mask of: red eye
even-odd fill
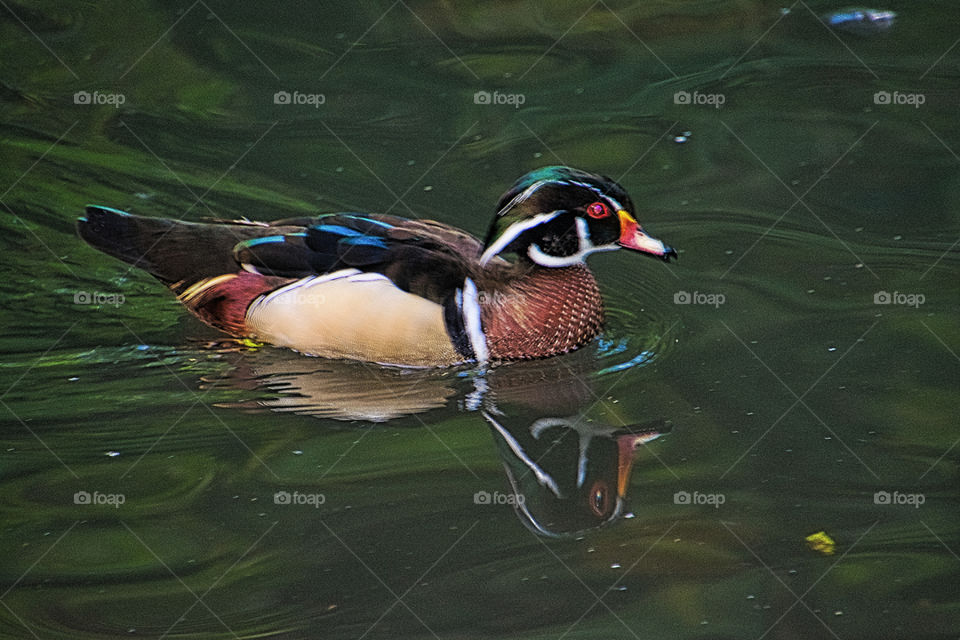
[[[597,219],[605,218],[610,215],[610,211],[607,205],[602,202],[595,202],[587,206],[587,212],[590,217]]]

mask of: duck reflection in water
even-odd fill
[[[345,420],[382,423],[417,414],[417,423],[439,420],[454,412],[473,412],[489,426],[506,474],[513,507],[523,524],[539,535],[554,537],[577,535],[619,521],[627,512],[625,500],[638,449],[670,430],[665,420],[616,427],[591,417],[591,409],[601,405],[591,383],[598,378],[596,356],[583,352],[541,361],[519,362],[487,370],[441,371],[386,368],[339,361],[312,359],[270,350],[245,357],[244,365],[231,371],[227,378],[207,382],[269,391],[272,397],[229,406]]]
[[[526,428],[510,429],[486,410],[481,413],[491,426],[514,498],[513,505],[522,522],[536,533],[553,537],[575,535],[619,520],[625,513],[624,503],[637,448],[663,434],[666,430],[664,423],[620,428],[587,422],[580,416],[565,418],[539,418]]]

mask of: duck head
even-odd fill
[[[498,213],[487,234],[480,263],[485,265],[501,254],[515,253],[521,261],[529,261],[544,267],[566,267],[581,263],[590,253],[625,248],[667,260],[678,257],[675,250],[645,232],[635,218],[633,201],[621,186],[607,177],[564,166],[550,166],[525,174],[502,196],[498,204]]]

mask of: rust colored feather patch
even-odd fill
[[[177,283],[171,287],[178,295],[179,300],[201,320],[213,326],[240,337],[246,335],[245,319],[247,308],[258,297],[280,287],[290,283],[291,279],[244,272],[239,272],[201,280],[181,290]]]

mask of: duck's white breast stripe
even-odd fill
[[[488,351],[486,341],[481,322],[481,311],[478,299],[478,293],[475,283],[469,278],[465,278],[462,296],[462,315],[466,332],[477,361],[484,362],[488,360]]]

